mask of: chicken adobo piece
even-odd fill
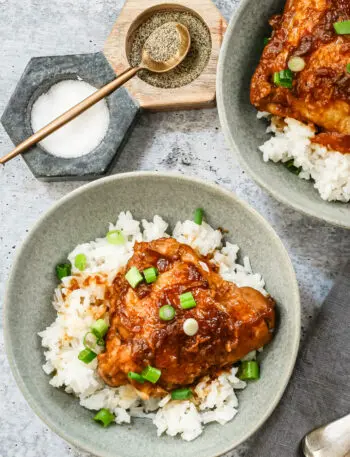
[[[272,338],[275,321],[274,300],[249,287],[237,287],[234,283],[226,281],[218,274],[216,265],[209,258],[200,256],[190,247],[171,238],[163,238],[155,241],[135,243],[134,254],[123,272],[117,275],[109,292],[110,308],[110,326],[106,339],[106,351],[98,356],[99,373],[106,383],[112,386],[119,386],[131,382],[140,391],[146,395],[161,396],[166,392],[178,387],[190,385],[205,375],[216,375],[221,368],[229,367],[251,351],[266,345]],[[143,282],[134,287],[130,285],[125,276],[132,267],[136,267],[139,272],[154,266],[158,271],[156,280],[149,284]],[[156,368],[161,374],[156,383],[139,381],[128,378],[128,372],[139,373],[149,366]],[[186,333],[184,323],[191,318],[196,321],[197,328],[192,336]],[[174,311],[174,315],[162,316],[159,310],[167,304]],[[192,298],[185,306],[180,297],[191,292]]]
[[[283,15],[274,15],[269,22],[273,29],[272,36],[265,47],[259,64],[251,81],[251,101],[259,110],[283,117],[291,117],[304,122],[314,124],[317,132],[314,141],[344,153],[350,153],[350,21],[350,0],[287,0]]]

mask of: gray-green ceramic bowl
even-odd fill
[[[275,232],[261,216],[229,192],[199,180],[175,175],[139,172],[118,175],[102,179],[79,188],[56,203],[34,226],[17,255],[8,286],[5,308],[5,337],[7,354],[16,380],[26,399],[38,416],[59,435],[76,446],[99,456],[108,457],[134,457],[142,455],[169,457],[217,456],[231,449],[245,440],[261,426],[276,406],[291,375],[298,349],[300,326],[300,308],[298,288],[292,265],[285,249]],[[137,219],[151,218],[158,213],[173,225],[178,220],[192,217],[193,209],[199,206],[205,208],[206,218],[211,225],[228,229],[227,239],[241,245],[243,255],[249,254],[254,270],[264,275],[267,288],[278,302],[279,324],[274,341],[262,352],[262,378],[239,394],[239,413],[233,421],[223,426],[210,423],[198,439],[190,443],[166,436],[157,439],[155,426],[149,420],[137,419],[129,426],[112,426],[104,430],[92,420],[92,412],[81,407],[75,398],[49,385],[49,378],[41,368],[44,358],[38,333],[55,319],[55,312],[51,304],[51,297],[57,283],[54,272],[55,265],[63,261],[76,244],[104,235],[109,221],[114,221],[119,211],[130,210]]]
[[[262,158],[262,154],[257,147],[269,138],[265,132],[267,125],[265,119],[257,120],[256,115],[256,110],[249,102],[249,88],[252,75],[259,61],[263,48],[264,37],[269,36],[271,32],[268,21],[272,14],[283,12],[285,0],[242,0],[240,7],[232,19],[226,32],[218,63],[217,92],[218,108],[222,127],[229,145],[237,155],[241,164],[260,185],[272,194],[275,198],[301,212],[339,226],[350,228],[350,204],[323,201],[311,182],[299,179],[280,164],[271,162],[265,163]]]

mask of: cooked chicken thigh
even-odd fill
[[[270,23],[274,30],[271,39],[264,50],[259,64],[251,81],[251,101],[258,109],[283,117],[291,117],[306,122],[311,122],[321,129],[322,134],[314,141],[343,152],[350,152],[350,74],[347,69],[350,59],[350,34],[339,35],[335,32],[334,23],[350,20],[350,0],[287,0],[283,15],[276,15],[271,18]],[[293,88],[278,87],[273,81],[273,73],[288,69],[288,60],[294,56],[303,57],[306,66],[302,71],[293,73]]]
[[[217,373],[219,369],[230,366],[251,351],[260,348],[271,340],[275,322],[274,301],[254,289],[247,287],[240,288],[230,282],[223,280],[216,270],[215,264],[206,258],[200,256],[189,246],[181,244],[172,238],[163,238],[155,241],[135,243],[134,254],[124,271],[118,274],[110,291],[110,326],[106,340],[106,351],[98,356],[99,372],[106,383],[112,386],[119,386],[129,382],[127,375],[130,371],[140,373],[148,365],[161,369],[161,376],[157,384],[132,382],[138,389],[146,394],[159,395],[176,387],[190,385],[204,375]],[[141,284],[134,289],[129,284],[125,278],[125,272],[134,266],[140,271],[153,266],[157,268],[159,273],[156,281],[151,284]],[[196,307],[189,309],[181,309],[179,295],[191,291],[196,302]],[[184,321],[189,318],[195,318],[200,328],[195,336],[186,335],[183,328]],[[167,321],[160,320],[159,308],[166,304],[172,305],[176,311],[174,319]]]

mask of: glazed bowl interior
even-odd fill
[[[264,162],[258,147],[271,136],[265,132],[267,125],[266,120],[256,118],[257,111],[250,103],[249,97],[250,81],[262,53],[264,44],[264,37],[269,37],[272,31],[267,22],[273,14],[282,13],[286,0],[266,0],[259,2],[252,0],[243,0],[238,12],[232,19],[226,32],[219,60],[217,83],[217,96],[220,119],[227,141],[242,165],[259,184],[267,190],[277,199],[301,212],[339,226],[350,228],[350,205],[338,202],[327,202],[321,199],[312,182],[300,179],[291,173],[279,163]]]
[[[195,454],[204,457],[212,457],[228,451],[246,439],[261,426],[274,409],[284,390],[292,372],[298,348],[300,327],[300,309],[298,289],[293,269],[287,253],[277,235],[263,218],[229,192],[202,181],[175,175],[150,173],[129,173],[99,180],[78,189],[56,203],[34,227],[18,253],[8,285],[4,323],[7,354],[16,380],[30,406],[54,431],[71,443],[96,455],[106,457],[148,455],[167,457],[191,457]],[[206,219],[213,226],[228,229],[225,239],[241,245],[241,254],[250,256],[253,269],[263,274],[267,289],[277,301],[279,320],[278,330],[273,341],[262,353],[262,377],[239,394],[239,413],[233,421],[225,425],[209,424],[199,438],[191,442],[165,436],[157,438],[155,426],[149,420],[135,419],[131,425],[115,426],[103,429],[92,420],[92,412],[80,406],[77,399],[49,385],[49,378],[41,368],[44,358],[38,333],[55,320],[55,312],[51,304],[53,291],[57,283],[54,271],[56,264],[65,260],[69,252],[78,244],[105,235],[109,221],[115,221],[119,211],[131,210],[136,219],[152,219],[155,214],[161,215],[173,227],[176,221],[191,218],[194,208],[199,206],[205,208]]]

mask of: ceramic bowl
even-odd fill
[[[140,172],[124,174],[101,179],[77,189],[59,201],[37,222],[17,254],[8,285],[6,298],[4,327],[7,353],[14,376],[26,399],[37,415],[60,436],[80,448],[102,457],[127,457],[141,455],[151,455],[155,457],[193,456],[212,457],[226,452],[245,440],[262,425],[276,406],[292,373],[298,348],[300,328],[300,308],[298,288],[292,265],[287,253],[276,233],[260,215],[228,191],[199,180],[176,175]],[[130,426],[112,426],[104,430],[92,420],[92,412],[82,408],[74,397],[49,385],[49,378],[41,368],[44,361],[43,349],[37,333],[52,323],[55,318],[55,312],[51,304],[53,291],[57,284],[54,271],[56,264],[65,260],[69,252],[78,244],[104,235],[109,221],[115,221],[119,211],[131,210],[135,218],[151,218],[158,213],[173,226],[178,219],[192,218],[193,210],[199,206],[205,208],[206,220],[214,226],[228,229],[227,239],[241,246],[243,255],[249,255],[254,270],[263,274],[267,288],[277,301],[279,320],[278,329],[272,343],[262,353],[262,378],[239,393],[239,413],[233,421],[225,425],[209,424],[199,438],[191,442],[165,436],[157,438],[155,426],[148,419],[135,419]]]
[[[241,164],[255,180],[278,200],[306,214],[339,226],[350,228],[350,204],[323,201],[314,187],[311,181],[302,180],[291,173],[279,163],[275,164],[271,162],[265,163],[258,148],[270,136],[265,133],[267,125],[265,119],[257,120],[256,115],[256,109],[250,104],[249,97],[250,80],[259,61],[263,48],[264,37],[271,35],[271,29],[268,24],[268,20],[272,15],[283,11],[285,0],[266,0],[258,2],[251,0],[242,0],[242,4],[232,19],[226,32],[219,59],[217,83],[217,92],[218,108],[222,127],[229,145],[236,154]]]

